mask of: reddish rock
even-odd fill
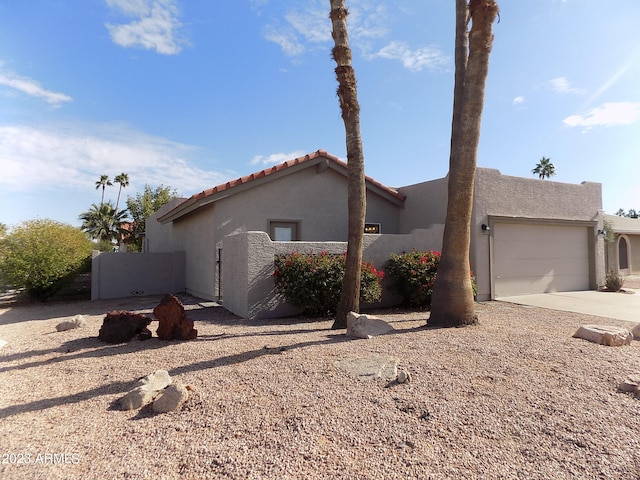
[[[171,294],[166,294],[158,306],[154,308],[153,313],[159,322],[159,326],[157,330],[158,337],[165,340],[188,340],[197,338],[197,330],[193,329],[194,324],[193,320],[187,318],[183,305],[178,298]]]
[[[151,333],[147,326],[151,323],[152,319],[146,315],[127,311],[109,311],[105,317],[98,336],[99,339],[108,343],[123,343],[131,340],[134,336],[138,335],[140,339],[151,337]]]

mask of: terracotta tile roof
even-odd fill
[[[285,162],[249,175],[241,177],[235,180],[219,185],[196,194],[191,197],[197,200],[239,185],[244,184],[263,177],[279,172],[295,165],[298,165],[320,157],[326,158],[338,164],[346,169],[347,164],[335,156],[321,149],[317,151]],[[400,199],[404,201],[404,196],[391,188],[386,186],[367,176],[366,179],[369,183],[373,184]]]
[[[160,221],[166,221],[177,218],[193,210],[190,206],[200,203],[207,198],[241,185],[245,185],[251,182],[286,170],[297,165],[301,165],[319,158],[325,158],[346,172],[347,164],[339,158],[321,149],[314,152],[285,162],[216,186],[193,195],[159,218]],[[394,189],[384,185],[370,177],[366,175],[366,181],[369,185],[374,186],[381,190],[385,193],[401,202],[405,201],[405,196]]]

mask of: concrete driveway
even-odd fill
[[[625,289],[627,293],[619,292],[590,291],[562,292],[515,296],[499,298],[496,300],[515,304],[580,313],[584,314],[629,321],[637,324],[640,323],[640,290]]]

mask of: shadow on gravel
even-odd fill
[[[267,355],[279,355],[287,351],[305,347],[351,341],[346,336],[339,334],[327,335],[326,340],[304,342],[272,348],[265,347],[231,355],[225,356],[168,369],[170,376],[176,376],[184,373],[219,368],[254,360]],[[130,390],[133,380],[125,382],[120,381],[107,384],[70,395],[45,399],[14,405],[0,409],[0,419],[27,412],[40,411],[61,405],[79,402],[103,395],[123,394]],[[91,352],[86,351],[73,356],[77,358],[95,356],[101,356],[107,354],[124,353],[123,350],[115,351],[119,348],[130,344],[113,345]],[[37,364],[50,363],[58,358],[43,362],[32,362]],[[25,365],[10,368],[23,369]],[[100,350],[107,350],[111,353],[100,352]],[[139,344],[146,344],[151,341],[148,340]],[[58,356],[60,362],[65,359]],[[164,342],[165,346],[172,342]],[[144,346],[133,351],[145,348]],[[158,347],[164,346],[158,343]]]

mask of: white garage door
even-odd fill
[[[494,260],[494,277],[495,297],[564,291],[589,290],[589,278],[588,233],[587,227],[506,223],[497,223],[493,225],[494,244],[493,248]]]

